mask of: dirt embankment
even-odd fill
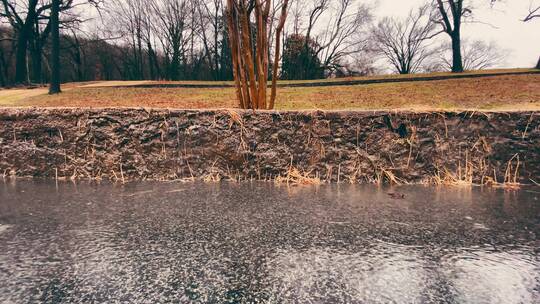
[[[243,180],[248,179],[266,180],[286,175],[291,169],[297,169],[303,174],[331,182],[472,182],[476,183],[509,182],[531,183],[540,180],[540,114],[534,112],[490,113],[402,113],[380,112],[238,112],[225,110],[205,111],[125,109],[0,109],[0,175],[6,176],[88,179],[110,179],[116,181],[141,180],[172,180],[190,178]]]

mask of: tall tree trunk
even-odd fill
[[[247,84],[249,88],[249,94],[250,98],[248,100],[250,101],[252,109],[258,109],[259,102],[258,99],[259,95],[257,86],[258,84],[255,71],[255,63],[253,59],[254,57],[253,51],[254,47],[252,45],[251,25],[247,7],[243,6],[241,9],[240,16],[241,30],[241,39],[242,43],[241,56],[247,76]]]
[[[41,48],[39,44],[40,43],[36,41],[31,47],[30,49],[31,59],[31,79],[33,83],[42,83],[42,71]]]
[[[214,71],[215,71],[214,75],[216,81],[220,80],[220,76],[221,74],[219,62],[220,62],[219,54],[218,37],[219,33],[218,30],[217,25],[216,25],[214,33],[214,52],[213,56],[214,64]],[[217,19],[216,22],[218,22]]]
[[[239,104],[240,108],[245,109],[249,106],[248,104],[248,100],[244,93],[245,91],[243,87],[244,82],[242,81],[243,69],[241,61],[239,46],[240,43],[238,25],[237,20],[238,16],[236,8],[234,7],[233,0],[227,0],[227,18],[229,42],[231,53],[233,76],[235,83],[236,90],[235,90]]]
[[[2,87],[6,87],[7,83],[7,82],[4,76],[4,66],[2,61],[0,59],[0,86]],[[1,53],[1,49],[0,51],[0,55],[2,55]]]
[[[280,20],[276,30],[276,45],[274,57],[272,77],[272,81],[271,96],[269,104],[267,109],[272,109],[274,108],[277,91],[277,82],[279,62],[281,46],[281,35],[287,16],[288,0],[284,0],[282,8]]]
[[[1,46],[0,47],[0,84],[2,87],[6,87],[9,80],[7,77],[7,71],[6,73],[7,68],[6,61],[4,56],[4,52]]]
[[[27,3],[28,12],[24,21],[24,23],[20,19],[16,28],[17,38],[16,50],[15,61],[16,59],[15,68],[15,77],[14,82],[17,84],[25,84],[29,82],[28,73],[28,60],[27,56],[28,44],[33,35],[33,31],[34,23],[37,18],[36,13],[36,7],[38,3],[38,0],[28,0]]]
[[[451,36],[452,42],[452,54],[453,59],[452,68],[452,72],[456,73],[460,73],[464,71],[463,64],[462,56],[461,41],[459,30],[455,30],[455,33]]]
[[[28,44],[30,36],[30,32],[28,26],[24,25],[21,29],[18,34],[17,40],[16,59],[15,84],[21,84],[28,83],[28,73],[27,56],[27,52]]]
[[[173,52],[169,69],[170,69],[169,76],[170,80],[176,81],[179,80],[180,76],[180,68],[181,62],[180,55],[181,57],[180,50],[180,46],[173,46]]]
[[[52,30],[51,34],[52,36],[51,65],[51,79],[49,91],[49,94],[57,94],[61,92],[60,81],[60,43],[59,22],[59,18],[60,0],[52,0],[51,21]]]
[[[84,76],[83,69],[84,65],[83,62],[86,57],[84,53],[81,52],[81,47],[78,38],[75,37],[76,44],[75,57],[76,68],[77,76],[78,81],[82,81],[86,78]]]
[[[30,78],[33,83],[42,83],[43,78],[42,77],[42,46],[39,28],[39,21],[35,20],[33,29],[32,30],[33,34],[29,43],[29,48],[31,61],[31,65]]]
[[[75,53],[73,56],[73,60],[75,64],[76,73],[76,77],[77,81],[82,81],[84,80],[83,67],[83,55],[81,55],[81,52],[79,47],[77,45],[75,52]]]

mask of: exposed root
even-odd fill
[[[247,150],[248,146],[245,140],[244,136],[247,132],[246,127],[245,129],[244,121],[241,115],[237,112],[233,110],[229,109],[230,110],[225,110],[225,112],[229,117],[229,128],[232,128],[234,124],[238,125],[240,129],[239,135],[240,137],[240,141],[239,150]]]
[[[242,130],[246,129],[245,128],[243,119],[241,115],[237,112],[233,110],[229,109],[224,111],[229,116],[230,120],[229,124],[229,128],[233,128],[232,127],[235,123],[239,125]]]

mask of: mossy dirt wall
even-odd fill
[[[267,180],[286,175],[292,167],[307,175],[329,182],[434,182],[450,182],[471,181],[475,183],[510,182],[532,183],[540,180],[540,113],[528,112],[494,113],[465,112],[461,113],[443,112],[416,113],[406,112],[261,112],[218,110],[72,109],[0,109],[0,177],[37,177],[67,179],[104,179],[116,181],[147,180],[173,180],[189,178],[244,180],[248,179]]]

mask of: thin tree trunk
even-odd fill
[[[257,81],[255,73],[255,64],[254,64],[252,51],[253,49],[251,41],[251,34],[249,18],[248,13],[246,7],[242,7],[239,18],[241,23],[241,36],[243,44],[242,45],[241,55],[244,65],[244,69],[247,70],[247,73],[250,97],[248,100],[250,103],[252,109],[257,109],[259,104],[258,98]]]
[[[273,109],[275,105],[275,101],[277,93],[277,82],[279,62],[281,46],[281,41],[280,37],[286,20],[287,14],[288,0],[284,0],[282,8],[280,20],[278,26],[276,30],[276,45],[274,57],[273,67],[272,80],[271,97],[269,102],[268,109]]]
[[[51,21],[52,30],[51,34],[52,36],[51,65],[51,79],[49,91],[49,94],[57,94],[61,92],[60,75],[60,43],[59,22],[59,18],[60,0],[53,0],[52,4],[51,15]]]
[[[83,81],[85,77],[84,78],[83,67],[83,62],[84,58],[86,58],[85,54],[81,52],[81,46],[79,40],[76,35],[74,35],[75,43],[76,43],[75,48],[75,58],[74,58],[76,65],[76,69],[77,77],[78,81]]]
[[[137,44],[138,54],[137,69],[138,79],[140,80],[145,79],[144,72],[144,60],[142,48],[142,36],[141,32],[140,25],[138,25],[137,34]]]
[[[235,81],[237,99],[238,99],[240,107],[244,110],[247,106],[242,91],[242,85],[240,79],[240,74],[242,70],[239,62],[238,49],[239,48],[238,44],[239,42],[237,38],[238,37],[237,33],[238,33],[236,18],[236,12],[232,0],[227,0],[227,12],[228,34],[230,43],[231,55],[232,59],[233,77]]]
[[[269,66],[269,39],[268,35],[269,18],[271,5],[270,1],[263,2],[259,0],[255,0],[251,9],[246,6],[250,3],[243,1],[227,0],[227,12],[229,32],[229,39],[231,47],[233,70],[237,91],[237,96],[243,108],[260,109],[271,109],[270,104],[267,99]],[[256,37],[252,35],[252,25],[250,21],[252,12],[254,12]],[[279,20],[284,24],[285,15]],[[278,36],[277,43],[279,46],[279,41],[280,30]],[[289,1],[285,1],[285,12],[286,10],[286,5]],[[279,52],[278,50],[277,59],[279,62]],[[277,70],[273,73],[277,75]],[[277,77],[275,75],[273,82]]]
[[[261,7],[260,0],[256,0],[255,8],[256,18],[257,31],[256,42],[255,57],[257,69],[257,78],[258,82],[257,93],[257,109],[262,109],[266,108],[266,96],[264,88],[261,83],[267,80],[265,79],[264,64],[264,50],[266,47],[264,43],[265,39],[265,25],[263,13]]]

